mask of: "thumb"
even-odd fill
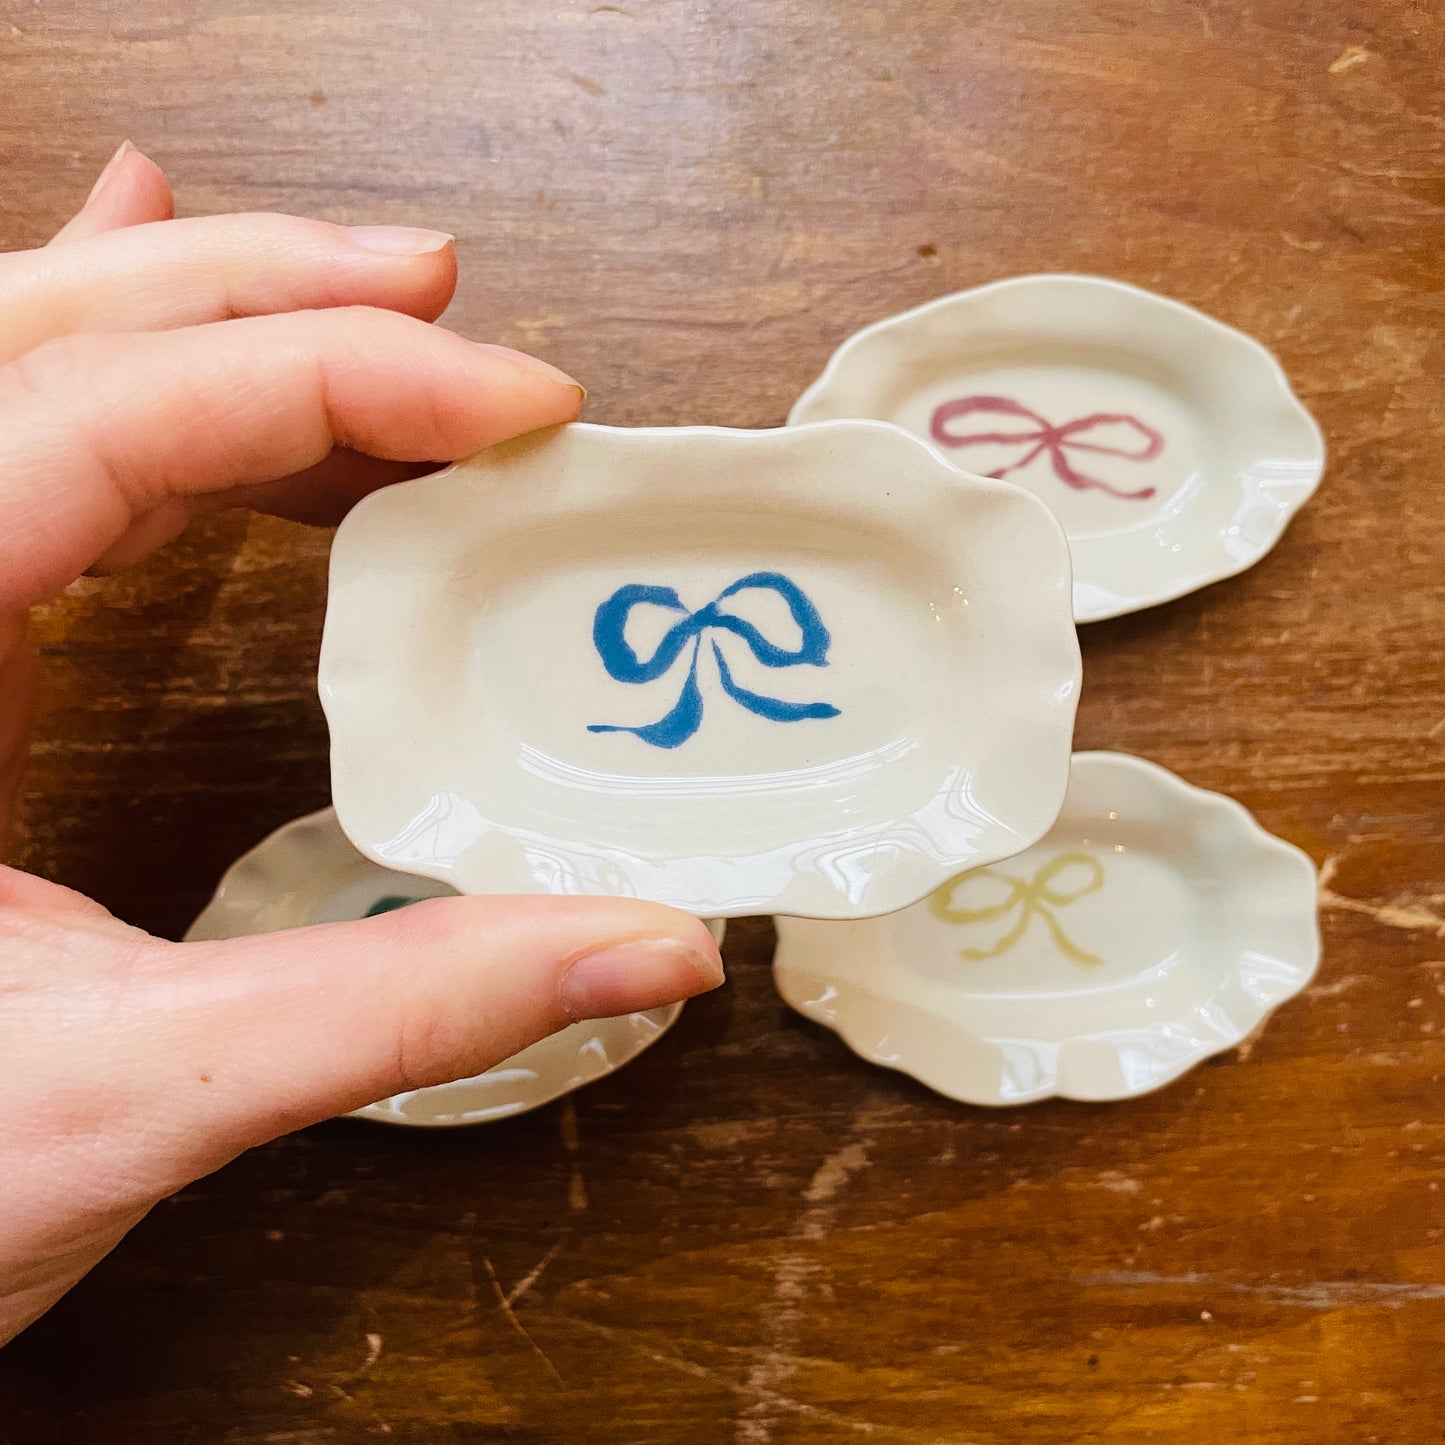
[[[700,921],[660,905],[606,898],[465,897],[427,900],[377,917],[232,940],[162,946],[152,968],[164,1007],[131,1013],[144,1037],[134,1039],[135,1067],[162,1072],[157,1104],[176,1167],[187,1179],[208,1171],[251,1145],[399,1092],[480,1073],[572,1021],[655,1008],[716,987],[724,980],[717,945]]]
[[[0,866],[0,1056],[6,1068],[7,1129],[0,1137],[0,1343],[53,1303],[159,1199],[257,1142],[401,1090],[483,1071],[572,1019],[652,1008],[714,987],[723,980],[717,949],[702,923],[658,905],[597,898],[457,898],[432,900],[366,920],[221,942],[165,943],[117,921],[101,905],[51,883]]]

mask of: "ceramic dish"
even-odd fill
[[[454,893],[446,885],[381,868],[358,854],[343,834],[329,807],[284,825],[243,856],[226,872],[214,897],[186,934],[188,941],[252,935],[317,923],[348,921],[386,911],[423,898]],[[655,1042],[679,1018],[680,1004],[610,1019],[581,1022],[543,1040],[482,1075],[442,1085],[409,1091],[358,1110],[351,1116],[411,1126],[443,1126],[487,1122],[530,1110],[618,1069]],[[708,925],[721,943],[724,924]]]
[[[1014,482],[1040,496],[1060,518],[1073,550],[1075,615],[1083,623],[1155,605],[1244,570],[1266,554],[1319,481],[1324,465],[1323,437],[1271,354],[1253,339],[1182,304],[1122,283],[1088,276],[1042,275],[1016,278],[948,296],[863,329],[844,343],[790,412],[790,425],[848,416],[890,420],[931,441],[961,468]]]
[[[351,511],[335,540],[319,684],[332,735],[333,797],[344,831],[374,862],[447,881],[463,892],[551,892],[645,897],[709,917],[764,912],[855,918],[912,904],[960,867],[1013,855],[1048,830],[1063,799],[1080,671],[1064,536],[1044,505],[1017,487],[961,475],[934,450],[892,426],[858,421],[758,432],[708,428],[628,430],[576,424],[506,444],[428,478],[376,492]]]
[[[775,979],[789,1005],[837,1031],[864,1059],[905,1071],[939,1092],[972,1104],[1016,1104],[1055,1095],[1084,1100],[1122,1099],[1165,1085],[1207,1056],[1243,1041],[1276,1005],[1305,987],[1319,962],[1315,869],[1306,854],[1266,832],[1234,800],[1193,787],[1160,767],[1125,754],[1076,754],[1064,812],[1044,842],[1004,864],[964,874],[915,907],[889,918],[843,924],[779,919]]]

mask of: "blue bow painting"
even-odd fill
[[[658,748],[676,749],[695,734],[702,722],[703,698],[698,679],[698,661],[704,635],[710,631],[730,633],[744,642],[764,667],[826,666],[831,637],[814,604],[794,582],[779,572],[756,572],[735,581],[704,607],[690,613],[673,588],[635,584],[624,585],[596,609],[593,641],[609,675],[619,682],[642,684],[666,675],[688,647],[692,649],[687,674],[677,701],[666,715],[652,724],[636,727],[606,724],[589,724],[589,732],[627,732]],[[826,703],[796,703],[755,693],[737,683],[715,638],[708,638],[722,687],[729,697],[754,714],[779,723],[836,717],[840,709]],[[785,602],[802,636],[797,648],[778,647],[751,623],[724,608],[725,600],[749,590],[775,593]],[[650,657],[642,660],[625,637],[627,622],[634,608],[645,604],[684,614],[666,633]]]

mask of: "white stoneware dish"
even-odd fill
[[[892,425],[854,421],[759,432],[707,428],[628,430],[574,424],[497,447],[433,476],[372,494],[349,514],[335,541],[319,685],[332,733],[333,798],[345,833],[374,862],[447,882],[462,892],[586,893],[650,898],[708,918],[762,912],[857,918],[912,904],[959,869],[1015,854],[1048,831],[1063,800],[1080,673],[1065,538],[1045,506],[1018,487],[961,474],[934,450]]]
[[[285,824],[234,863],[221,880],[214,897],[187,933],[187,940],[218,939],[258,934],[319,923],[353,920],[454,891],[443,884],[381,868],[356,852],[341,830],[330,807]],[[447,1084],[409,1091],[358,1110],[351,1116],[409,1126],[446,1126],[487,1122],[530,1110],[615,1071],[646,1049],[673,1025],[683,1009],[680,1004],[610,1019],[579,1022],[543,1040],[483,1074]],[[719,921],[708,925],[720,943],[725,925]]]
[[[1255,340],[1185,305],[1117,281],[1078,275],[1034,275],[1007,280],[941,298],[863,329],[844,342],[789,414],[790,425],[851,416],[889,420],[932,442],[961,468],[1014,482],[1040,496],[1060,518],[1074,553],[1075,616],[1081,623],[1116,616],[1172,599],[1252,566],[1274,546],[1292,516],[1317,487],[1324,465],[1324,440],[1272,355]]]
[[[940,1093],[974,1104],[1017,1104],[1056,1095],[1083,1100],[1120,1099],[1161,1087],[1203,1059],[1243,1041],[1277,1005],[1305,987],[1319,958],[1315,868],[1304,852],[1268,833],[1234,800],[1193,787],[1154,764],[1121,753],[1077,753],[1068,796],[1057,825],[1040,844],[1003,864],[963,874],[923,902],[892,917],[848,923],[779,919],[775,978],[789,1005],[835,1030],[866,1060],[907,1072]]]

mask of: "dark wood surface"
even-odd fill
[[[337,1121],[254,1153],[160,1208],[84,1286],[0,1357],[0,1439],[11,1445],[330,1445],[334,1442],[593,1442],[1440,1441],[1445,1430],[1445,587],[1445,49],[1438,5],[1397,0],[621,0],[616,4],[506,0],[141,0],[12,4],[0,17],[0,242],[34,245],[63,221],[119,139],[130,135],[169,169],[185,212],[271,207],[349,221],[434,223],[458,232],[463,282],[449,325],[538,351],[587,382],[595,421],[771,425],[855,326],[949,290],[1032,269],[1116,274],[1206,308],[1275,347],[1331,441],[1327,482],[1272,556],[1245,576],[1153,612],[1087,628],[1079,746],[1134,750],[1242,800],[1326,867],[1323,971],[1257,1040],[1156,1095],[1109,1107],[1051,1103],[1006,1113],[960,1107],[855,1060],[834,1037],[789,1015],[769,987],[770,925],[741,922],[727,942],[732,979],[633,1067],[553,1108],[487,1129],[422,1134]],[[126,578],[80,585],[42,618],[50,676],[25,809],[23,863],[94,894],[130,921],[176,936],[237,852],[327,795],[326,735],[314,692],[327,536],[239,515],[214,520]]]

